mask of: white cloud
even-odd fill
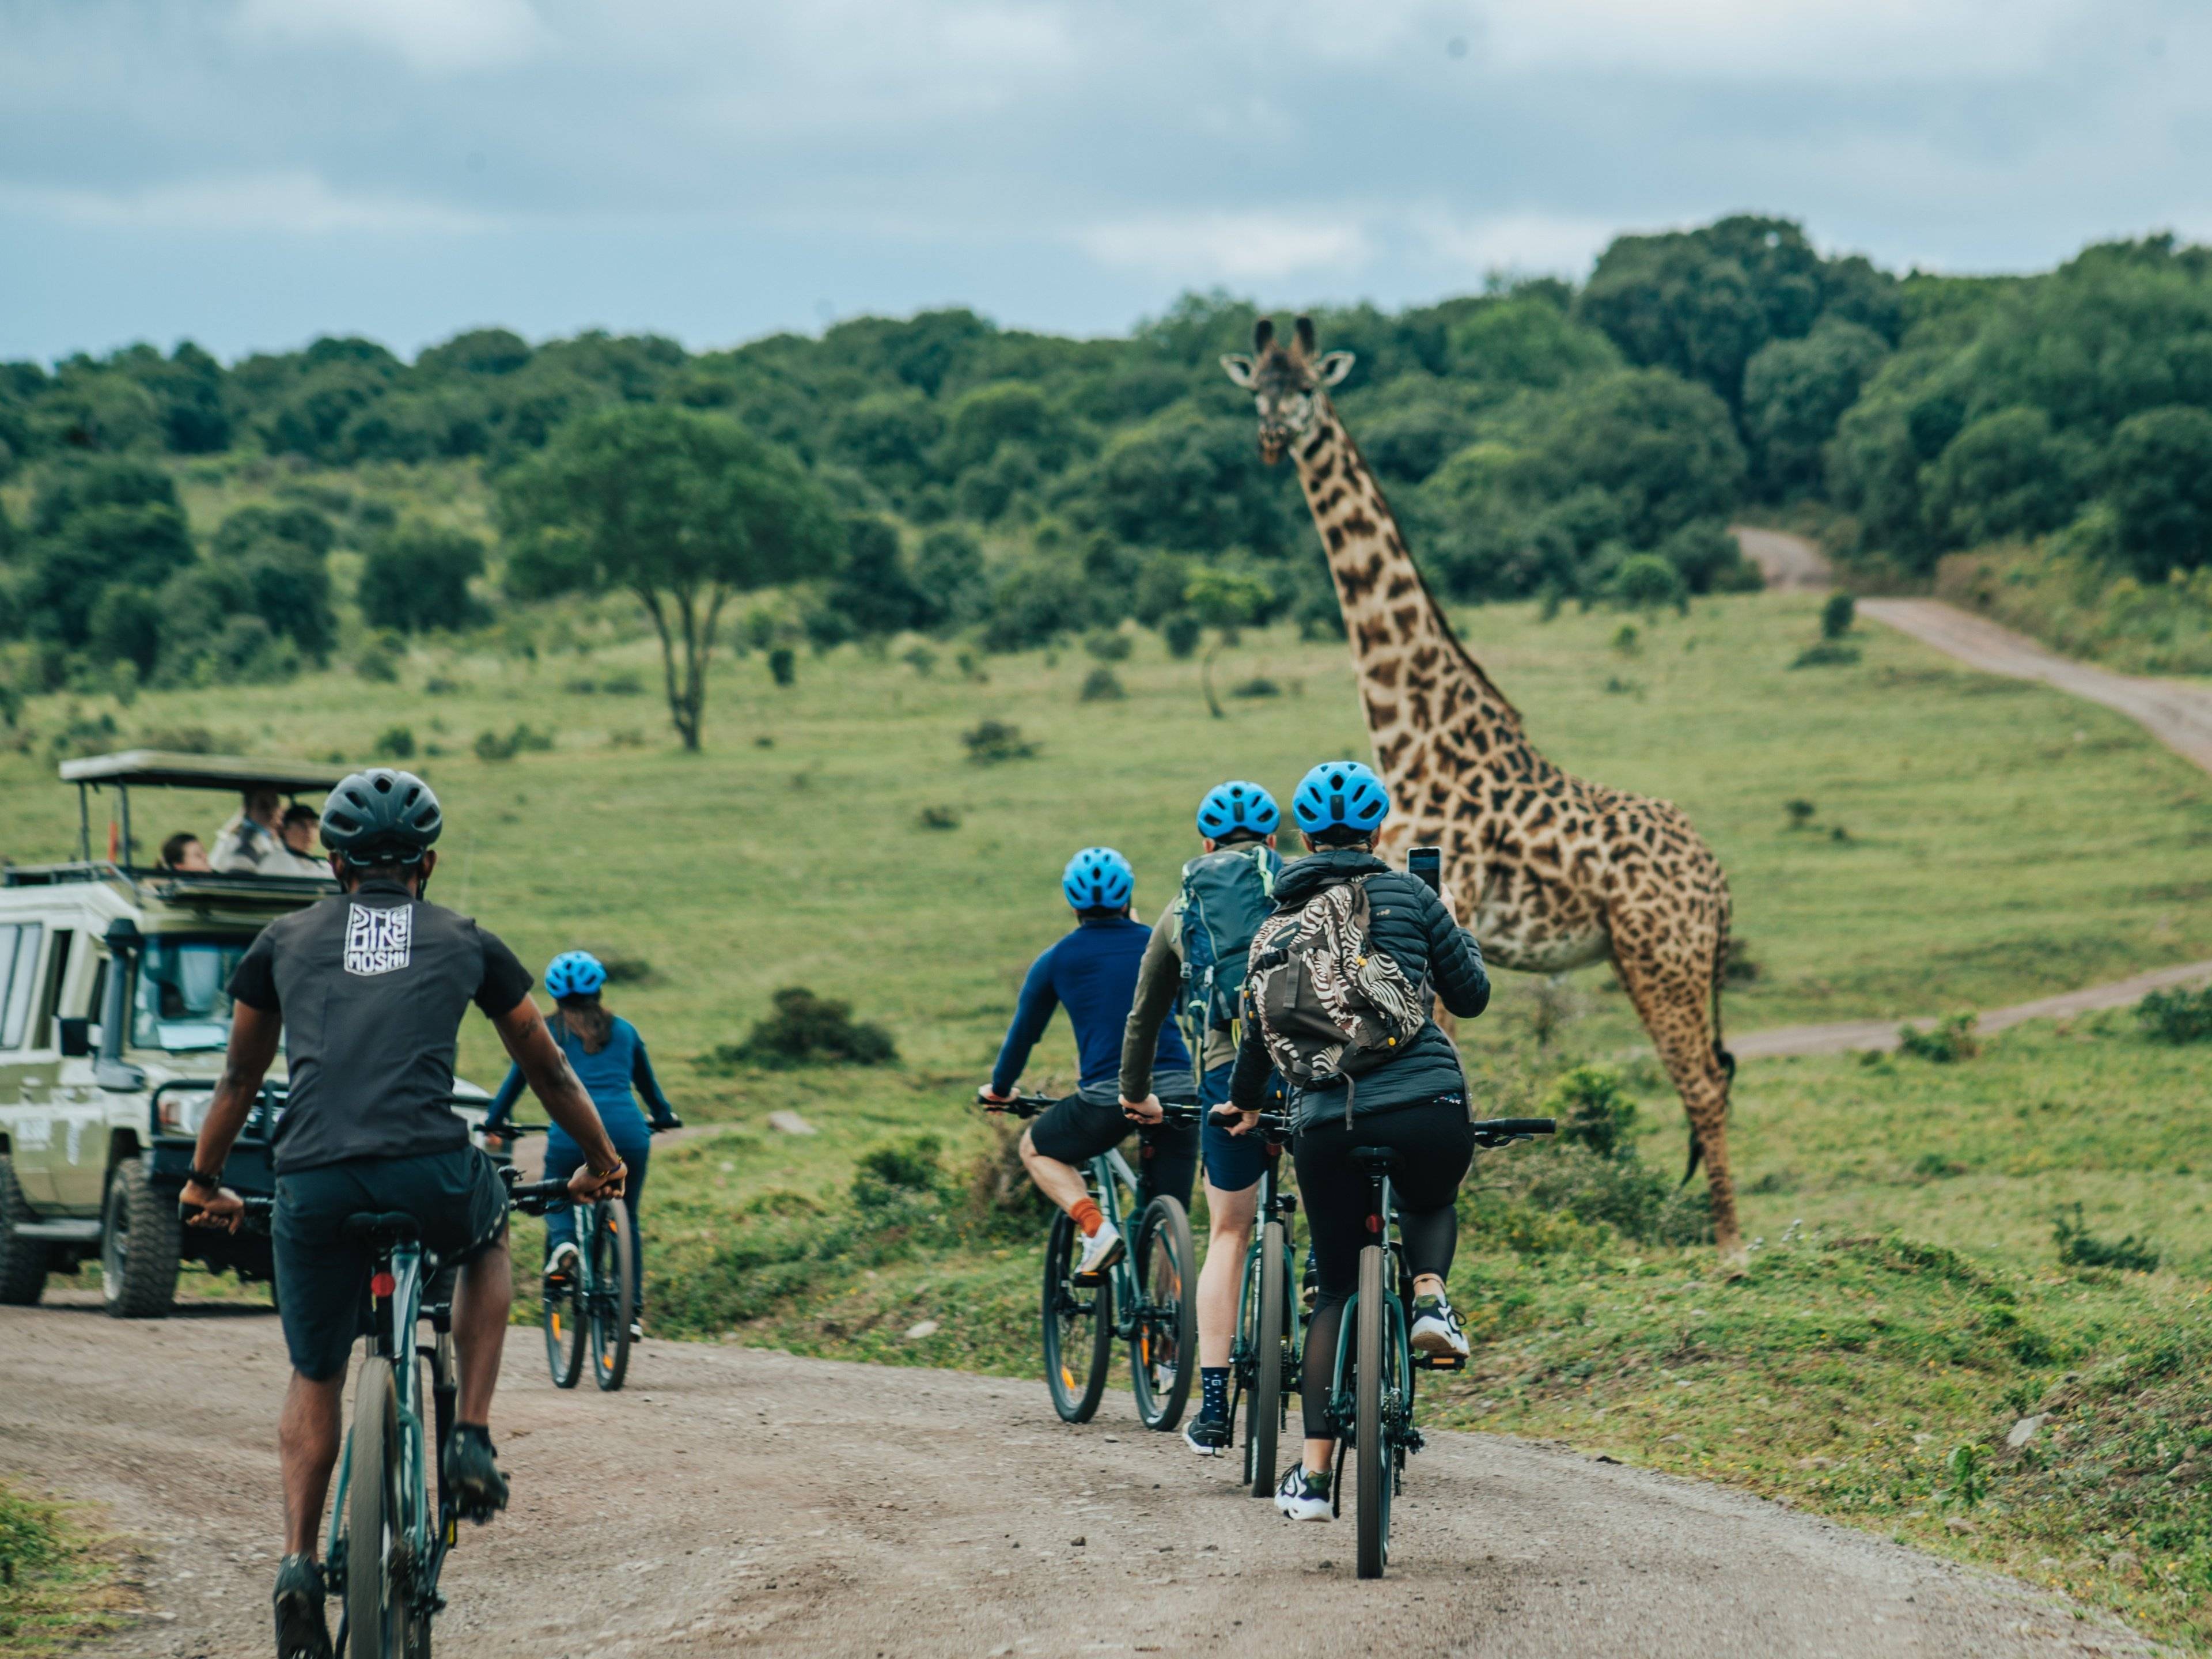
[[[500,66],[527,58],[544,44],[545,33],[529,0],[244,0],[236,19],[239,30],[251,39],[310,45],[329,42],[368,46],[394,54],[418,70],[437,73]]]
[[[1166,276],[1185,283],[1269,282],[1313,272],[1355,270],[1367,263],[1374,252],[1368,233],[1358,222],[1248,211],[1146,216],[1101,222],[1075,230],[1071,239],[1085,252],[1104,264]]]
[[[1469,219],[1434,209],[1412,215],[1411,227],[1416,237],[1437,255],[1475,273],[1501,270],[1515,273],[1565,274],[1580,278],[1620,228],[1606,220],[1530,212],[1510,213]]]
[[[438,204],[377,193],[341,193],[314,173],[294,170],[182,180],[127,191],[0,185],[0,206],[91,227],[173,231],[268,232],[314,234],[335,232],[465,232],[487,228],[496,222],[486,216]]]
[[[1787,83],[1978,82],[2005,80],[2050,68],[2069,27],[2087,22],[2093,14],[2086,0],[2008,0],[2000,11],[1983,0],[1573,0],[1528,4],[1521,0],[1493,0],[1487,11],[1480,55],[1506,70],[1623,72],[1637,78],[1774,81]]]

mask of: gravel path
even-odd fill
[[[1825,589],[1832,585],[1830,562],[1810,540],[1793,533],[1748,526],[1732,526],[1730,531],[1746,557],[1759,567],[1769,589],[1802,588]]]
[[[1722,1659],[2152,1653],[2148,1644],[2035,1589],[1962,1569],[1758,1499],[1497,1437],[1438,1434],[1413,1467],[1389,1579],[1363,1585],[1352,1577],[1352,1525],[1294,1526],[1243,1494],[1226,1462],[1200,1462],[1173,1437],[1144,1432],[1121,1395],[1081,1429],[1059,1424],[1039,1383],[823,1362],[728,1346],[648,1343],[622,1395],[556,1394],[544,1377],[532,1332],[514,1332],[495,1430],[516,1488],[515,1508],[489,1529],[465,1528],[437,1637],[442,1656],[795,1655],[1073,1655],[1102,1652],[1450,1653],[1514,1659]],[[105,1504],[115,1525],[146,1544],[146,1621],[94,1650],[112,1659],[218,1659],[265,1653],[278,1505],[271,1426],[286,1371],[274,1316],[235,1304],[195,1304],[166,1323],[113,1322],[75,1292],[61,1306],[0,1310],[0,1468]]]

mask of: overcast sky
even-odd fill
[[[1220,285],[1276,303],[1367,298],[1391,307],[1475,289],[1493,267],[1582,274],[1610,235],[1753,209],[1800,217],[1821,246],[1954,270],[2031,270],[2111,234],[2212,229],[2212,9],[2197,0],[0,0],[0,356],[40,356],[190,337],[226,357],[335,332],[364,332],[409,352],[469,325],[502,323],[536,338],[592,326],[661,331],[703,347],[853,316],[963,302],[1010,325],[1116,332],[1189,289]]]

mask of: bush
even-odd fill
[[[2063,1210],[2055,1214],[2054,1235],[2060,1262],[2071,1266],[2113,1268],[2145,1273],[2155,1271],[2161,1259],[2160,1250],[2131,1234],[2118,1241],[2100,1240],[2087,1230],[2081,1205],[2076,1203],[2070,1221]]]
[[[892,1039],[881,1026],[853,1021],[849,1002],[819,997],[805,988],[787,988],[774,994],[772,1013],[756,1023],[743,1042],[718,1048],[717,1059],[772,1070],[817,1064],[878,1066],[891,1063],[898,1058]]]
[[[768,652],[768,665],[774,684],[781,687],[788,687],[794,684],[796,659],[794,651],[788,645],[777,645]]]
[[[1789,665],[1791,670],[1818,666],[1839,666],[1856,664],[1861,659],[1861,649],[1855,644],[1833,639],[1824,639],[1800,651]]]
[[[648,958],[625,956],[616,951],[601,950],[594,952],[601,963],[609,985],[642,983],[653,978],[654,969]]]
[[[1233,697],[1253,699],[1274,697],[1281,695],[1281,688],[1275,681],[1265,676],[1257,676],[1242,682],[1231,688],[1231,694]]]
[[[369,551],[363,564],[357,596],[363,616],[371,626],[403,633],[465,628],[482,621],[483,608],[470,593],[468,581],[483,572],[483,544],[468,532],[412,523],[386,538]]]
[[[1034,757],[1037,745],[1023,738],[1019,726],[995,720],[986,720],[961,736],[970,761],[981,764],[992,764]]]
[[[1085,680],[1079,695],[1079,701],[1086,703],[1124,699],[1126,692],[1122,684],[1111,668],[1102,665],[1092,670]]]
[[[357,676],[364,680],[378,684],[393,684],[400,678],[394,655],[380,646],[371,646],[363,651],[355,661],[354,670]]]
[[[1113,663],[1126,660],[1130,655],[1134,643],[1128,635],[1117,630],[1098,629],[1085,635],[1083,643],[1085,651],[1102,663]]]
[[[880,1206],[881,1194],[889,1190],[928,1194],[938,1188],[943,1176],[940,1162],[941,1143],[934,1135],[920,1135],[898,1143],[877,1147],[860,1156],[850,1187],[850,1194],[863,1208]]]
[[[962,814],[953,807],[943,805],[930,805],[923,808],[918,816],[918,824],[924,829],[936,830],[951,830],[959,829],[963,821]]]
[[[1794,830],[1801,830],[1808,826],[1816,814],[1817,807],[1811,800],[1800,798],[1794,798],[1784,803],[1790,827]]]
[[[1162,621],[1159,630],[1170,655],[1178,660],[1188,659],[1194,653],[1201,640],[1203,625],[1196,616],[1188,611],[1179,611],[1168,616]]]
[[[901,658],[920,678],[931,678],[938,660],[938,653],[928,646],[917,644],[903,653]]]
[[[2180,1045],[2212,1039],[2212,986],[2197,989],[2179,988],[2149,993],[2136,1006],[2135,1013],[2146,1036],[2154,1041]]]
[[[1939,1021],[1933,1028],[1924,1030],[1910,1024],[1900,1026],[1899,1033],[1900,1052],[1937,1064],[1951,1064],[1975,1056],[1979,1051],[1979,1042],[1975,1032],[1977,1016],[1972,1013],[1960,1013]]]
[[[1723,981],[1729,985],[1747,985],[1756,981],[1764,975],[1764,967],[1755,957],[1750,941],[1743,937],[1732,935],[1728,941],[1723,968]]]
[[[1583,1065],[1566,1073],[1557,1081],[1545,1103],[1544,1114],[1559,1119],[1558,1142],[1579,1146],[1604,1158],[1633,1156],[1632,1131],[1638,1109],[1624,1091],[1619,1073],[1608,1067]]]
[[[504,735],[490,731],[479,732],[472,748],[478,758],[489,762],[502,761],[513,758],[517,753],[550,750],[554,745],[550,733],[539,732],[526,723],[519,723],[511,732]]]
[[[376,740],[373,752],[380,757],[404,760],[413,757],[416,750],[416,742],[410,726],[398,725],[387,728]]]
[[[1615,602],[1627,608],[1650,612],[1670,605],[1686,614],[1690,590],[1674,563],[1655,554],[1632,554],[1621,562],[1609,586]]]
[[[205,755],[217,753],[220,746],[214,734],[204,726],[185,727],[151,729],[140,733],[139,745],[162,752]]]
[[[1820,627],[1823,638],[1830,641],[1839,640],[1850,631],[1855,623],[1856,602],[1850,592],[1838,592],[1831,594],[1823,605],[1820,618]]]

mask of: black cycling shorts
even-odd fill
[[[1118,1104],[1095,1103],[1079,1094],[1063,1098],[1032,1121],[1029,1133],[1034,1149],[1043,1156],[1077,1167],[1118,1146],[1133,1130],[1139,1134],[1139,1157],[1133,1160],[1139,1183],[1139,1205],[1159,1195],[1174,1196],[1188,1210],[1200,1158],[1200,1132],[1197,1124],[1139,1126],[1128,1118]]]
[[[397,1158],[348,1160],[278,1175],[272,1233],[282,1324],[293,1368],[309,1380],[322,1381],[343,1373],[356,1339],[374,1330],[368,1282],[375,1263],[374,1248],[348,1242],[342,1234],[346,1220],[356,1213],[402,1212],[416,1218],[424,1245],[446,1267],[465,1263],[502,1238],[507,1224],[507,1195],[490,1159],[474,1147]]]

